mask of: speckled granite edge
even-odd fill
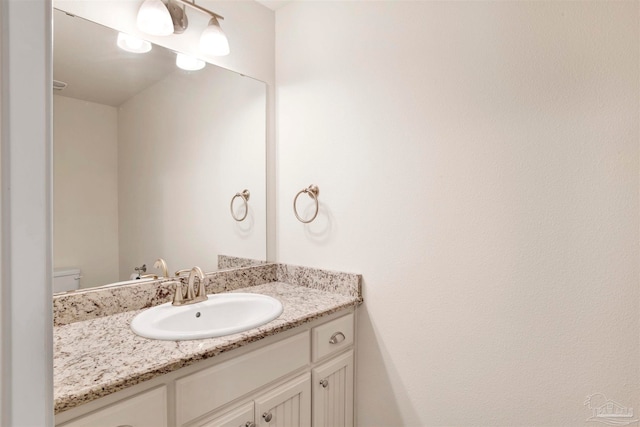
[[[236,257],[225,255],[218,255],[218,269],[223,270],[221,269],[237,268],[253,266],[267,264],[268,262],[263,260],[253,259],[248,258]]]
[[[54,327],[84,320],[94,319],[119,313],[147,308],[170,301],[175,289],[175,281],[152,281],[112,287],[86,289],[53,296]],[[276,281],[276,264],[265,264],[261,265],[214,272],[207,274],[208,281],[207,288],[207,293],[217,293]]]
[[[361,282],[362,276],[358,274],[338,272],[299,266],[295,266],[284,264],[277,264],[276,269],[276,275],[277,281],[343,295],[357,297],[362,299]]]

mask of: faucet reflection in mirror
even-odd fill
[[[169,278],[169,276],[167,264],[165,260],[161,258],[160,258],[156,260],[154,264],[154,268],[159,269],[162,271],[162,277],[165,278]]]
[[[170,278],[166,261],[162,258],[158,258],[154,263],[154,268],[161,270],[162,275],[160,276],[153,274],[146,274],[142,275],[140,272],[146,272],[146,264],[141,267],[143,268],[137,267],[135,269],[138,273],[138,279],[150,278],[155,280],[159,279]]]

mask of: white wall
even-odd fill
[[[582,405],[588,394],[599,392],[639,412],[638,249],[638,110],[638,2],[401,2],[295,2],[276,12],[278,261],[363,273],[365,302],[358,319],[358,426],[495,425],[584,425],[591,412]],[[296,221],[290,208],[294,194],[311,183],[320,186],[321,216],[308,227]]]
[[[265,207],[266,199],[265,177],[266,91],[263,83],[214,66],[197,72],[176,71],[160,82],[141,92],[118,108],[118,136],[120,247],[120,279],[127,279],[135,267],[145,263],[150,270],[156,258],[163,257],[172,271],[198,265],[206,271],[217,270],[217,256],[221,254],[259,259],[265,259],[266,237]],[[230,199],[245,188],[250,190],[249,212],[244,222],[235,222],[230,213]],[[242,203],[237,199],[234,205],[239,216],[244,214]]]
[[[2,182],[0,207],[2,212],[2,282],[0,288],[2,307],[2,327],[0,385],[0,424],[10,426],[47,426],[53,424],[52,362],[51,221],[51,80],[51,3],[47,1],[7,0],[1,4],[0,49],[2,72],[0,107],[2,126],[0,149],[2,153]]]
[[[113,107],[61,96],[54,96],[53,134],[54,142],[54,268],[79,267],[82,273],[81,287],[118,282],[118,110]]]

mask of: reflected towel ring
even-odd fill
[[[301,222],[306,224],[311,222],[317,217],[319,209],[319,205],[318,200],[319,190],[318,186],[313,184],[308,187],[298,192],[295,197],[293,203],[293,207],[294,213],[297,219]],[[306,193],[315,201],[315,212],[309,220],[305,220],[300,217],[297,211],[296,203],[299,196],[304,193]]]
[[[230,207],[231,214],[234,220],[240,222],[246,218],[248,214],[248,201],[250,197],[250,192],[246,189],[240,193],[236,193],[231,200]],[[242,217],[238,217],[235,215],[233,207],[235,199],[239,197],[241,198],[244,204],[245,212]]]

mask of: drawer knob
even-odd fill
[[[327,388],[329,384],[328,380],[327,379],[323,379],[320,381],[320,385],[324,388]]]
[[[269,413],[265,412],[266,413],[263,413],[262,417],[266,422],[270,422],[272,419],[272,415],[269,411]]]
[[[332,344],[337,344],[345,340],[346,339],[345,335],[341,332],[335,332],[330,338],[329,343]]]
[[[256,427],[256,424],[254,422],[248,421],[245,425],[245,427]]]

